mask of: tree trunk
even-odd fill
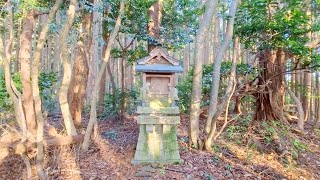
[[[225,122],[220,131],[221,133],[227,124],[227,117],[228,113],[229,105],[230,100],[234,92],[236,85],[236,74],[237,62],[236,58],[233,58],[230,76],[229,77],[228,85],[226,89],[226,92],[223,98],[223,100],[221,104],[217,109],[211,121],[210,128],[207,138],[205,141],[205,149],[208,151],[212,151],[212,144],[213,140],[217,138],[217,137],[220,133],[215,136],[214,137],[216,130],[216,124],[219,117],[220,117],[224,110],[226,111],[225,114]],[[236,3],[237,0],[233,2],[235,6],[236,8],[237,1]],[[230,25],[229,23],[233,23],[232,22],[228,22],[228,28],[228,30]],[[232,13],[234,12],[232,11],[236,9],[233,9],[229,11]],[[230,6],[233,7],[235,7],[234,6]],[[234,18],[234,13],[233,16]]]
[[[295,92],[294,90],[296,97],[300,100],[301,100],[300,95],[301,94],[300,91],[301,93],[300,87],[301,83],[300,81],[300,77],[301,71],[300,70],[295,70],[297,71],[294,71],[295,75]],[[297,66],[298,69],[300,68],[300,67],[299,63]]]
[[[17,34],[18,34],[17,38],[16,51],[16,55],[14,63],[14,73],[18,72],[20,68],[20,45],[22,33],[22,24],[23,20],[21,19],[19,19],[18,22],[18,30]],[[32,37],[31,40],[32,42]]]
[[[103,73],[99,88],[98,93],[98,109],[97,111],[98,115],[102,114],[104,110],[104,106],[105,98],[104,100],[106,81],[106,71],[104,71],[104,75]],[[106,45],[104,45],[102,50],[102,54],[104,54],[106,50]],[[107,42],[107,39],[105,39],[105,42]]]
[[[98,115],[102,114],[104,110],[104,107],[105,103],[104,105],[105,100],[104,98],[106,86],[106,71],[104,71],[104,75],[103,73],[101,81],[98,92],[98,109],[97,111]]]
[[[204,60],[204,64],[206,64],[206,65],[210,63],[209,56],[209,50],[210,40],[209,35],[211,34],[210,30],[210,26],[209,29],[206,33],[205,37],[206,37],[203,43],[203,50],[204,56],[203,54]]]
[[[149,8],[148,12],[150,19],[148,25],[148,35],[154,39],[148,40],[148,52],[151,52],[158,44],[160,40],[160,27],[162,15],[162,0],[156,0],[153,5]]]
[[[99,71],[99,75],[95,84],[92,94],[92,99],[90,105],[91,105],[90,114],[90,118],[86,131],[83,144],[82,147],[83,150],[88,150],[91,133],[92,130],[95,123],[96,125],[97,121],[97,118],[96,113],[97,115],[96,108],[97,96],[99,85],[109,60],[111,50],[112,46],[120,28],[121,22],[121,16],[123,15],[124,9],[124,1],[121,1],[120,9],[119,11],[119,15],[117,18],[114,30],[113,31],[110,36],[109,40],[107,44],[107,48],[104,57],[103,62],[101,66]]]
[[[316,105],[317,103],[316,110],[316,115],[315,122],[313,128],[314,129],[319,129],[320,125],[320,89],[319,76],[319,72],[316,72],[316,86],[315,84],[316,88],[315,86],[316,92]]]
[[[296,91],[295,85],[296,87],[296,81],[295,83],[296,77],[295,78],[296,74],[297,73],[292,73],[290,76],[290,89],[295,95],[295,89]],[[294,64],[294,58],[291,59],[291,64]]]
[[[40,93],[38,82],[39,83],[38,77],[39,75],[39,68],[41,57],[41,53],[44,46],[47,35],[49,31],[49,24],[51,24],[55,15],[63,1],[64,0],[56,0],[56,1],[50,12],[48,16],[48,20],[43,26],[39,35],[33,61],[32,62],[32,71],[31,75],[32,81],[32,93],[34,101],[37,123],[37,159],[36,157],[37,163],[37,172],[41,179],[46,179],[46,175],[44,172],[42,165],[44,157],[44,147],[43,143],[44,133],[44,118],[42,112]]]
[[[302,105],[304,110],[304,120],[307,121],[309,117],[310,112],[311,96],[311,86],[312,82],[311,71],[309,70],[305,70],[304,73],[304,78],[303,82],[304,86],[304,93]]]
[[[8,13],[8,17],[5,20],[9,22],[3,22],[6,23],[5,29],[9,31],[9,37],[8,41],[4,44],[5,41],[1,35],[0,38],[0,55],[1,59],[4,59],[4,66],[5,86],[8,93],[13,102],[14,109],[16,120],[19,126],[22,131],[22,136],[23,134],[22,140],[25,141],[28,137],[27,129],[25,120],[25,116],[22,105],[22,96],[20,92],[17,89],[11,77],[10,60],[12,56],[12,48],[14,37],[13,9],[10,6],[10,1],[8,4],[9,9]],[[2,46],[5,44],[5,47]]]
[[[24,19],[23,29],[21,34],[20,41],[20,50],[19,54],[21,67],[21,81],[22,85],[23,103],[26,121],[28,130],[32,132],[36,132],[36,122],[34,104],[32,95],[31,76],[30,66],[31,50],[32,39],[33,31],[35,23],[35,19],[32,11],[28,13],[28,14]]]
[[[92,43],[90,53],[91,51],[91,56],[89,64],[89,73],[88,77],[87,90],[86,94],[87,98],[86,97],[87,102],[91,102],[93,90],[97,78],[99,67],[99,59],[101,56],[99,53],[99,47],[100,49],[99,42],[100,37],[99,30],[100,28],[101,30],[101,24],[100,17],[101,17],[100,13],[97,9],[100,5],[100,1],[98,0],[93,0],[93,5],[95,9],[93,12],[92,25]]]
[[[63,28],[60,34],[60,39],[61,57],[63,60],[63,77],[62,82],[60,87],[59,96],[60,106],[64,122],[65,127],[69,136],[72,136],[77,135],[77,132],[73,122],[69,106],[68,99],[68,94],[69,88],[71,81],[71,74],[72,72],[70,55],[68,50],[67,41],[67,37],[74,21],[76,12],[76,8],[78,3],[77,0],[71,0],[67,14],[68,14],[68,17],[66,23]]]
[[[218,94],[220,82],[220,72],[223,56],[229,46],[231,39],[233,35],[234,21],[236,11],[239,0],[234,0],[231,5],[230,7],[229,14],[230,17],[227,24],[227,29],[224,36],[224,41],[222,45],[219,48],[217,52],[213,67],[212,78],[212,85],[211,89],[210,98],[209,111],[205,127],[205,132],[209,134],[211,127],[211,121],[217,108],[218,98]]]
[[[304,128],[304,114],[302,106],[300,101],[295,95],[289,88],[286,88],[287,91],[294,101],[297,107],[298,113],[298,128],[301,130],[305,129]]]
[[[285,123],[286,121],[283,114],[284,100],[283,102],[285,84],[283,72],[285,71],[285,65],[286,61],[284,57],[285,57],[283,49],[279,48],[275,51],[267,49],[260,52],[259,57],[259,63],[261,70],[259,82],[258,85],[264,87],[263,91],[261,90],[254,94],[256,98],[256,105],[255,120],[280,120]]]
[[[85,46],[81,43],[79,41],[76,49],[75,60],[72,76],[69,92],[70,104],[70,109],[73,121],[76,127],[78,128],[82,127],[82,112],[84,104],[85,92],[88,78],[88,74],[89,68],[87,62],[86,55],[84,51]]]
[[[220,45],[220,17],[216,16],[214,20],[215,20],[214,23],[214,38],[213,55],[212,59],[213,57],[213,62],[214,62]]]
[[[188,73],[190,64],[190,43],[188,43],[184,49],[183,58],[183,63],[184,69],[183,76],[186,77]]]
[[[125,80],[124,82],[125,78],[124,68],[125,56],[125,52],[123,51],[120,63],[122,64],[120,64],[121,74],[121,92],[120,109],[120,122],[123,123],[124,123],[124,119],[125,103]]]
[[[204,14],[200,22],[199,29],[196,36],[195,41],[195,46],[194,71],[192,85],[191,104],[190,108],[189,133],[189,145],[193,147],[198,149],[200,144],[199,143],[199,121],[200,109],[201,97],[201,93],[203,70],[202,66],[204,61],[203,56],[202,45],[206,37],[205,36],[209,30],[213,18],[216,12],[217,1],[207,1],[205,5],[206,9]]]
[[[110,65],[113,61],[115,59],[110,59],[110,60],[107,65],[107,70],[109,78],[110,76],[111,88],[111,92],[113,95],[114,96],[115,96],[116,90],[116,85],[113,73],[112,74],[112,70],[110,66]]]
[[[231,58],[237,62],[237,63],[241,63],[240,59],[239,58],[240,56],[239,52],[240,48],[239,43],[239,37],[235,36],[234,39],[233,54],[233,58]],[[241,101],[243,97],[241,96],[236,96],[235,100],[235,104],[234,108],[233,113],[237,114],[241,114],[242,113],[241,108],[242,104]],[[236,75],[236,79],[238,78]]]
[[[100,85],[98,92],[98,115],[103,113],[104,109],[104,104],[105,100],[104,98],[106,82],[106,70],[105,70],[103,75],[102,76],[101,82]],[[107,32],[103,32],[102,35],[103,33],[103,39],[105,43],[102,49],[102,54],[106,54],[105,53],[107,47],[106,46],[106,42],[107,42],[109,37]],[[102,30],[105,31],[105,29]]]

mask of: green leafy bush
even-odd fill
[[[116,119],[118,118],[120,114],[121,102],[120,102],[123,97],[125,100],[125,112],[129,114],[131,114],[135,113],[136,108],[138,104],[139,91],[132,89],[128,90],[123,93],[122,93],[120,87],[118,90],[117,88],[114,94],[105,94],[104,101],[104,110],[102,114],[102,117],[114,119]]]
[[[56,74],[52,72],[48,73],[41,73],[39,76],[39,82],[40,94],[42,98],[45,102],[49,100],[49,98],[51,99],[52,94],[50,90],[55,82],[57,82]],[[4,74],[0,74],[0,111],[12,111],[13,109],[13,104],[6,89],[5,83],[5,79]],[[18,90],[18,91],[22,92],[22,86],[20,73],[14,73],[12,76],[13,81]],[[49,103],[47,104],[51,104],[53,103]]]
[[[3,111],[9,111],[13,110],[13,103],[10,99],[9,94],[7,92],[5,84],[5,79],[4,74],[0,74],[0,112]],[[16,73],[12,75],[12,77],[13,81],[19,92],[20,91],[21,93],[22,87],[20,75],[20,73]]]
[[[177,86],[178,93],[179,99],[180,97],[180,102],[178,102],[180,108],[182,112],[186,112],[189,110],[190,106],[191,97],[192,85],[192,77],[194,70],[195,69],[191,68],[186,76],[182,79],[180,81]],[[202,88],[202,97],[201,106],[205,106],[209,104],[211,87],[212,81],[212,74],[213,68],[212,64],[208,64],[203,66]],[[257,73],[256,69],[252,68],[247,64],[238,64],[237,67],[237,75],[241,75],[250,74],[249,78],[251,77],[255,77]],[[221,79],[225,79],[229,75],[231,68],[232,62],[230,61],[223,61],[221,67]],[[220,89],[224,89],[226,86],[225,81],[220,81]]]

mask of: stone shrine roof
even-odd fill
[[[169,54],[164,48],[157,46],[150,52],[148,56],[145,57],[138,60],[137,63],[136,68],[135,68],[137,72],[151,72],[170,73],[178,73],[183,72],[183,69],[180,64],[179,60],[178,60],[171,56]]]
[[[136,69],[137,72],[156,72],[167,73],[165,72],[172,73],[179,73],[183,72],[183,68],[179,65],[179,66],[166,65],[162,64],[153,64],[141,65],[137,64],[135,69]]]

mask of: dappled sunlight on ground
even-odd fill
[[[46,157],[47,166],[46,170],[51,179],[65,179],[76,180],[81,179],[85,180],[90,179],[143,179],[150,176],[154,179],[185,179],[189,178],[200,179],[320,179],[320,159],[319,154],[320,134],[308,134],[300,138],[301,142],[307,144],[307,150],[299,153],[298,159],[292,158],[289,162],[275,152],[263,153],[222,135],[214,145],[213,153],[191,149],[188,145],[188,139],[187,128],[188,120],[186,116],[182,116],[181,123],[178,127],[178,138],[180,153],[184,163],[177,165],[164,165],[158,164],[146,166],[153,171],[150,173],[141,173],[141,170],[145,168],[141,165],[132,165],[131,162],[134,156],[138,135],[138,126],[134,118],[126,120],[124,124],[120,124],[114,121],[108,120],[103,120],[99,122],[100,130],[100,136],[92,141],[89,150],[85,152],[81,151],[80,146],[65,147],[50,149]],[[21,158],[15,155],[0,160],[0,179],[11,177],[15,180],[25,174],[25,166]],[[199,125],[203,127],[205,121],[202,119]]]

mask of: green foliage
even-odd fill
[[[125,59],[126,58],[129,64],[133,64],[139,59],[144,57],[148,55],[148,53],[144,47],[140,44],[138,46],[133,49],[130,49],[126,51],[122,52],[122,50],[118,48],[112,48],[111,52],[111,56],[114,58],[122,58],[122,54],[123,55]]]
[[[113,94],[106,94],[104,98],[104,112],[102,113],[102,117],[110,118],[113,119],[117,119],[119,116],[121,105],[120,101],[123,97],[125,100],[125,112],[131,114],[135,113],[135,111],[139,101],[138,102],[139,92],[134,89],[132,89],[123,93],[122,94],[121,89],[116,89],[115,93]]]
[[[58,79],[57,78],[57,74],[53,72],[47,73],[41,72],[39,76],[39,83],[40,95],[42,99],[42,104],[43,110],[49,111],[50,112],[54,110],[56,110],[57,103],[55,102],[57,94],[56,96],[56,94],[52,92],[52,89],[53,85],[57,83]]]
[[[57,82],[57,74],[53,72],[47,73],[41,72],[39,76],[39,86],[41,94],[45,89],[50,89],[53,85],[53,84]],[[41,95],[43,95],[42,93]]]
[[[186,77],[180,80],[178,85],[177,86],[178,91],[178,95],[180,99],[179,105],[182,112],[186,112],[189,110],[191,97],[192,85],[192,76],[194,71],[192,67],[188,73]],[[210,65],[204,65],[203,68],[202,89],[202,106],[204,106],[208,104],[212,81],[212,74],[213,68],[212,64],[208,64]],[[237,75],[249,75],[249,79],[255,77],[257,73],[257,69],[253,68],[252,68],[247,64],[238,64],[237,67]],[[221,78],[226,78],[229,74],[231,70],[232,61],[223,61],[221,67]]]
[[[192,37],[195,33],[197,26],[198,14],[201,14],[201,9],[198,8],[198,1],[194,0],[171,0],[163,1],[162,7],[163,7],[161,23],[160,36],[160,42],[148,35],[147,30],[147,25],[149,20],[148,10],[156,0],[130,0],[125,2],[125,9],[120,30],[121,33],[125,33],[136,37],[139,42],[147,42],[154,45],[160,44],[165,47],[170,49],[181,48],[186,44],[191,41]],[[118,16],[119,4],[120,0],[106,0],[102,6],[106,6],[111,7],[107,17],[104,19],[104,23],[103,27],[105,33],[109,34],[113,29],[116,17]],[[102,12],[104,8],[100,8],[100,11]]]
[[[127,55],[128,61],[130,64],[134,64],[135,61],[148,55],[148,53],[143,46],[139,44],[135,49],[132,49],[128,50]]]
[[[13,106],[13,102],[11,101],[8,93],[7,92],[5,84],[5,79],[4,74],[0,74],[0,111],[8,111],[12,110]],[[19,92],[20,91],[21,93],[22,86],[21,82],[20,73],[14,73],[12,77],[13,81],[16,86]]]
[[[288,53],[294,56],[301,61],[303,66],[318,65],[320,64],[319,55],[312,55],[312,51],[304,46],[310,40],[306,33],[308,33],[320,30],[320,25],[317,19],[311,23],[311,17],[307,15],[307,8],[309,5],[315,8],[319,8],[319,2],[311,1],[312,5],[306,3],[304,0],[300,0],[286,1],[280,4],[284,7],[281,7],[276,1],[264,0],[243,0],[239,7],[236,18],[235,32],[240,38],[243,43],[248,47],[255,45],[258,50],[283,48]]]
[[[51,100],[53,95],[50,91],[53,85],[53,84],[57,82],[56,74],[51,72],[52,73],[41,73],[39,76],[39,82],[40,94],[44,102]],[[12,111],[13,109],[13,105],[12,101],[9,96],[9,95],[6,90],[4,74],[0,74],[0,111]],[[18,91],[22,92],[22,85],[21,80],[20,73],[16,73],[12,75],[12,77],[13,81],[18,90]],[[42,103],[45,104],[47,103]]]
[[[295,138],[294,140],[293,138],[292,145],[293,145],[290,150],[291,156],[296,159],[298,159],[299,155],[299,152],[303,152],[307,150],[307,145],[304,144],[299,140]]]

